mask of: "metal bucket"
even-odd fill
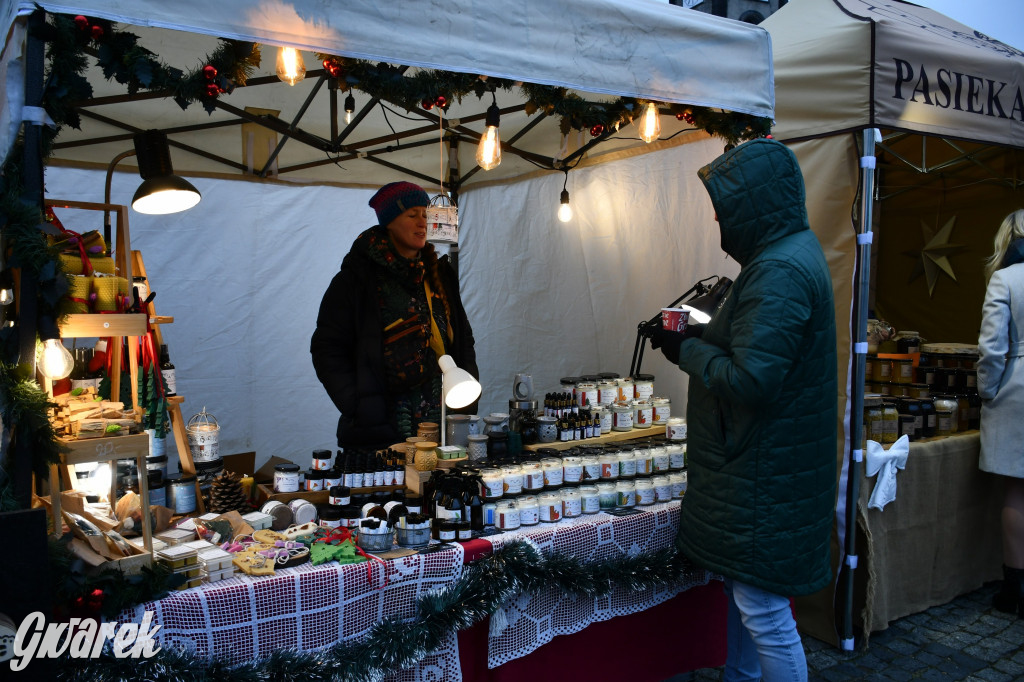
[[[220,459],[219,450],[219,425],[214,417],[206,412],[205,407],[200,413],[192,416],[187,424],[186,429],[189,445],[194,462],[213,462]]]

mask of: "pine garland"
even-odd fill
[[[587,598],[602,595],[619,586],[633,591],[666,585],[701,572],[672,549],[585,563],[566,555],[541,556],[528,542],[516,541],[467,566],[461,578],[451,585],[424,595],[418,600],[418,615],[410,621],[389,617],[375,624],[366,637],[356,643],[341,643],[313,652],[279,650],[264,658],[234,665],[220,659],[209,661],[179,648],[163,649],[150,659],[116,659],[107,648],[100,659],[65,659],[60,667],[61,679],[73,682],[99,680],[124,681],[144,679],[154,682],[200,681],[247,682],[272,679],[317,682],[340,680],[358,682],[374,680],[407,667],[439,648],[450,631],[468,628],[495,613],[505,603],[518,594],[553,586],[567,593]]]

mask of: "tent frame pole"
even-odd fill
[[[875,152],[876,136],[880,139],[880,131],[872,128],[863,130],[863,150],[860,162],[861,169],[860,228],[857,237],[857,304],[854,309],[853,330],[855,341],[853,352],[853,377],[851,382],[850,443],[846,514],[845,563],[848,569],[846,573],[841,649],[850,651],[854,649],[853,620],[854,573],[857,566],[856,541],[857,508],[859,497],[859,467],[863,459],[863,452],[860,447],[863,431],[863,411],[867,337],[868,302],[870,289],[871,248],[873,237],[873,212],[875,172]]]

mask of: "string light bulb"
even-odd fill
[[[557,213],[558,220],[564,223],[571,221],[573,217],[573,211],[570,202],[569,192],[566,188],[566,186],[568,175],[568,171],[565,171],[565,182],[560,197],[560,204]]]
[[[355,109],[355,102],[354,97],[350,92],[344,101],[345,121],[346,124],[350,124],[352,121]]]
[[[14,300],[14,294],[13,289],[9,288],[0,289],[0,305],[6,306],[11,304]]]
[[[57,380],[69,377],[74,367],[74,357],[57,337],[44,340],[39,350],[37,360],[40,373],[45,377],[51,380]]]
[[[490,170],[501,164],[501,143],[499,131],[500,111],[495,99],[493,104],[487,109],[485,123],[486,127],[483,135],[480,140],[476,155],[476,161],[483,170]]]
[[[660,116],[656,104],[652,102],[648,102],[644,107],[641,115],[638,120],[637,124],[640,138],[646,143],[650,143],[658,139],[661,131],[660,120]]]
[[[279,47],[277,55],[276,66],[276,73],[279,79],[292,86],[304,79],[306,71],[305,65],[301,55],[297,49],[290,47]]]

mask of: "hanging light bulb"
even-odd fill
[[[346,124],[350,124],[352,121],[355,108],[355,102],[354,97],[350,92],[344,101],[345,121]]]
[[[43,376],[51,380],[63,379],[70,375],[74,367],[74,358],[58,338],[45,339],[40,348],[37,359],[39,370]]]
[[[13,289],[9,288],[0,289],[0,305],[6,306],[11,304],[14,299],[14,294]]]
[[[280,80],[287,83],[292,86],[304,79],[306,71],[304,63],[300,53],[297,49],[290,47],[280,47],[278,50],[276,64],[276,73]]]
[[[560,205],[557,212],[558,219],[562,222],[569,222],[573,217],[573,211],[570,202],[569,193],[566,187],[568,176],[568,170],[565,170],[565,180],[563,184],[563,189],[560,196]]]
[[[661,130],[659,113],[655,103],[650,102],[645,105],[637,124],[639,131],[640,138],[646,143],[650,143],[659,138]]]
[[[483,170],[490,170],[501,164],[501,143],[499,131],[500,110],[497,105],[495,100],[487,110],[485,122],[486,128],[484,133],[480,140],[476,155],[476,161]]]

